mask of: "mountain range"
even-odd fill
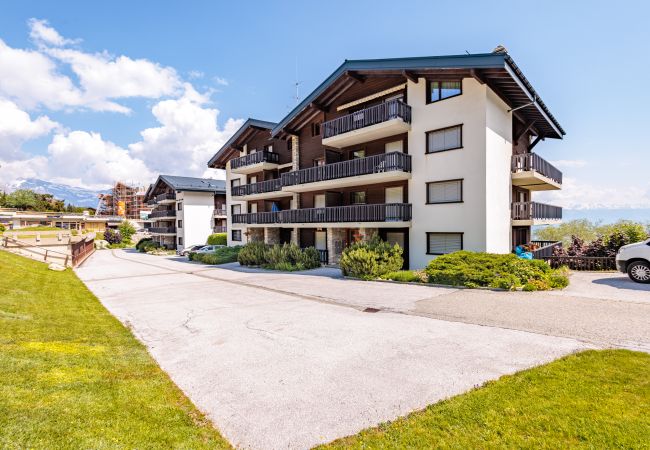
[[[98,200],[98,195],[107,191],[96,191],[84,188],[75,187],[63,184],[54,183],[34,178],[19,179],[11,186],[11,190],[22,189],[28,189],[43,194],[51,194],[57,199],[64,200],[66,204],[71,204],[75,206],[90,207],[97,208]]]

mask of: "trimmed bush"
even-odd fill
[[[320,262],[319,253],[314,247],[303,249],[292,243],[278,244],[271,246],[258,242],[253,242],[243,246],[239,253],[238,260],[241,265],[250,266],[260,266],[269,269],[287,271],[307,270],[320,267]]]
[[[488,287],[512,290],[523,287],[527,290],[547,290],[553,288],[567,287],[568,279],[565,271],[552,269],[548,264],[540,260],[527,260],[519,258],[513,254],[495,254],[461,251],[445,255],[442,255],[431,261],[427,267],[426,272],[431,283],[471,287]]]
[[[390,272],[385,274],[381,276],[381,279],[388,280],[404,282],[427,282],[427,275],[421,271],[401,270],[400,271]]]
[[[227,245],[227,234],[225,233],[216,233],[210,235],[207,240],[207,244],[210,245]]]
[[[143,238],[139,240],[135,246],[136,249],[140,252],[145,252],[144,247],[146,245],[149,243],[153,243],[153,239],[151,238]]]
[[[190,253],[188,258],[192,261],[197,261],[206,264],[215,265],[236,262],[238,258],[238,254],[242,248],[241,246],[237,246],[233,247],[221,247],[210,253]]]
[[[402,248],[396,244],[393,246],[374,235],[368,242],[358,242],[351,245],[344,249],[340,260],[340,265],[343,275],[355,277],[368,280],[372,279],[376,279],[388,273],[399,271],[403,265]]]

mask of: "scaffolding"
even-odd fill
[[[149,209],[144,201],[146,191],[144,187],[118,181],[108,193],[103,193],[98,195],[98,205],[96,211],[96,216],[117,216],[129,219],[141,219],[141,211],[149,211]]]

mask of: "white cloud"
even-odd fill
[[[10,161],[5,161],[0,156],[0,188],[6,191],[17,179],[26,178],[42,178],[48,169],[48,161],[46,157],[42,156],[36,156],[34,157]]]
[[[141,132],[142,140],[129,146],[135,156],[143,159],[149,167],[159,172],[166,172],[173,170],[177,173],[200,176],[206,172],[206,164],[209,159],[241,125],[242,121],[230,119],[226,121],[225,125],[220,130],[217,120],[219,112],[217,109],[203,107],[202,103],[206,99],[189,86],[186,86],[187,90],[184,96],[178,99],[166,100],[157,103],[152,109],[153,114],[162,126],[146,129]]]
[[[33,121],[28,113],[18,108],[16,104],[11,101],[0,98],[0,158],[6,161],[25,158],[20,148],[24,142],[49,134],[53,130],[61,127],[57,122],[53,121],[46,116],[39,116]]]
[[[628,186],[610,185],[600,183],[596,185],[581,182],[573,178],[564,177],[562,190],[541,192],[535,194],[535,200],[558,205],[570,209],[591,209],[650,208],[650,183],[632,183]]]
[[[224,86],[228,86],[229,84],[228,80],[224,79],[226,78],[218,77],[219,76],[213,78],[213,79],[216,84]]]
[[[42,20],[31,18],[28,22],[30,30],[30,38],[38,45],[46,45],[61,46],[78,43],[80,40],[75,40],[67,39],[62,36],[53,28],[49,24],[47,20]]]
[[[188,72],[188,75],[190,79],[196,79],[203,78],[205,74],[201,71],[196,70],[192,70]]]
[[[557,160],[555,161],[551,161],[552,164],[560,168],[581,168],[586,166],[587,165],[587,161],[583,160]]]
[[[117,180],[140,183],[149,183],[155,176],[142,161],[132,156],[127,149],[122,148],[111,142],[103,140],[99,133],[80,131],[74,131],[67,134],[58,134],[54,136],[52,143],[48,146],[49,180],[67,184],[71,182],[75,185],[94,189],[101,188],[111,184]]]

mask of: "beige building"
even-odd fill
[[[34,226],[50,226],[68,230],[73,230],[95,232],[102,232],[107,228],[117,228],[124,218],[113,216],[95,216],[85,212],[80,214],[59,212],[20,211],[9,208],[0,208],[0,223],[10,230],[18,230]]]
[[[561,189],[563,174],[535,152],[543,139],[561,139],[565,133],[511,57],[503,51],[485,54],[395,59],[346,61],[278,124],[249,119],[208,163],[210,167],[227,169],[226,202],[228,210],[229,245],[260,239],[268,243],[291,242],[320,249],[322,261],[336,264],[345,245],[373,234],[404,247],[407,266],[420,269],[434,256],[462,249],[503,253],[511,252],[516,245],[531,243],[531,225],[557,222],[562,218],[562,208],[533,201],[535,191]]]

